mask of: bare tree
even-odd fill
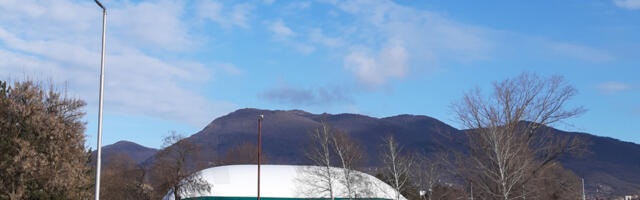
[[[401,196],[401,192],[408,186],[411,168],[412,168],[414,164],[414,160],[411,155],[407,154],[403,154],[403,147],[398,144],[392,135],[383,138],[383,144],[382,146],[383,150],[381,154],[381,159],[383,163],[383,172],[385,176],[389,178],[390,185],[395,189],[395,199],[399,200]]]
[[[151,199],[151,192],[144,182],[146,171],[142,168],[131,158],[125,154],[117,154],[110,157],[107,166],[103,169],[102,176],[101,199],[126,200],[138,200]]]
[[[225,165],[238,164],[256,164],[258,159],[257,156],[257,145],[249,142],[245,142],[227,151],[220,162]],[[263,151],[260,159],[262,163],[267,163],[269,159],[268,160],[268,155],[266,155]]]
[[[337,173],[332,167],[332,161],[333,155],[332,148],[332,131],[330,126],[323,122],[321,127],[314,130],[310,135],[311,143],[306,150],[305,155],[314,165],[321,166],[318,168],[311,167],[303,169],[303,176],[299,181],[308,186],[306,191],[301,191],[310,194],[321,195],[327,198],[331,198],[333,200],[335,196],[335,186],[337,179]]]
[[[165,191],[172,191],[175,200],[180,200],[183,194],[194,192],[209,191],[212,186],[205,180],[204,180],[199,172],[194,172],[196,167],[193,161],[197,158],[200,151],[199,147],[175,132],[171,132],[171,134],[163,139],[164,145],[165,148],[158,152],[153,168],[152,167],[153,177],[156,183],[156,199],[162,198],[166,194]]]
[[[425,154],[417,154],[414,158],[416,159],[414,167],[412,170],[412,177],[419,190],[423,190],[426,192],[426,196],[428,200],[432,200],[434,189],[441,184],[444,177],[445,169],[444,171],[445,163],[444,159],[447,159],[446,153],[442,152],[441,153]]]
[[[478,89],[465,95],[461,101],[453,106],[460,122],[466,129],[468,153],[464,159],[458,159],[457,165],[463,167],[457,172],[474,186],[474,190],[487,199],[511,199],[523,197],[523,193],[515,192],[520,189],[544,168],[552,163],[563,153],[573,151],[581,147],[581,143],[576,138],[553,135],[547,127],[552,124],[578,115],[585,111],[582,107],[566,109],[566,102],[576,94],[576,90],[565,82],[561,77],[541,78],[535,75],[524,73],[517,77],[493,84],[493,94],[486,97]]]
[[[85,148],[85,122],[81,121],[84,114],[82,110],[85,105],[84,101],[67,97],[61,92],[56,91],[52,85],[48,91],[32,81],[16,82],[11,86],[0,80],[0,199],[91,199],[91,172],[88,164],[89,154]]]
[[[359,177],[359,174],[354,172],[362,163],[364,159],[364,155],[359,145],[354,142],[346,133],[339,131],[334,131],[331,136],[333,147],[335,154],[339,161],[340,167],[341,165],[342,174],[339,181],[343,184],[346,189],[346,193],[349,199],[357,198],[367,192],[366,188],[358,186],[362,185],[362,177]]]
[[[368,178],[363,176],[355,171],[363,164],[364,156],[360,146],[344,132],[332,128],[324,121],[320,127],[311,132],[310,137],[311,144],[304,154],[314,164],[321,167],[313,167],[303,168],[300,174],[303,176],[298,179],[307,187],[303,193],[316,195],[321,193],[326,197],[334,199],[336,195],[346,196],[349,200],[369,195],[371,192],[370,184]]]
[[[523,191],[518,191],[523,193],[523,198],[532,199],[566,200],[577,199],[581,199],[582,195],[582,190],[581,179],[571,171],[562,168],[559,163],[555,162],[549,165],[542,170],[536,176],[523,187]]]

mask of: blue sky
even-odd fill
[[[161,147],[161,138],[173,130],[188,135],[195,133],[214,119],[240,108],[283,109],[301,109],[315,113],[357,113],[378,117],[384,117],[407,113],[432,116],[458,128],[449,105],[475,86],[488,89],[492,82],[514,77],[523,72],[537,73],[542,76],[562,75],[580,91],[569,104],[584,106],[588,111],[579,117],[557,125],[560,129],[585,132],[640,143],[640,18],[640,0],[612,0],[522,1],[396,1],[370,0],[342,1],[327,0],[309,1],[258,0],[252,1],[179,0],[149,1],[104,0],[108,13],[104,130],[103,143],[110,144],[123,139],[152,147]],[[10,80],[35,79],[48,81],[66,89],[69,95],[87,100],[87,146],[95,148],[96,132],[101,22],[101,10],[91,1],[61,0],[55,1],[19,0],[0,0],[0,66],[0,78]]]

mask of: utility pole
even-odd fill
[[[525,186],[524,183],[522,187],[523,191],[523,200],[526,200],[526,193]]]
[[[474,200],[473,195],[473,188],[471,183],[470,187],[471,195],[470,196],[470,200]]]
[[[261,156],[261,123],[264,117],[263,115],[259,115],[258,118],[258,131],[259,135],[258,140],[258,159],[257,166],[258,170],[257,183],[257,200],[260,200],[260,174]]]
[[[583,194],[582,197],[583,195],[582,199],[585,200],[586,200],[586,197],[584,183],[584,178],[580,179],[582,180],[582,192]]]
[[[98,0],[94,0],[97,5],[103,10],[102,38],[101,63],[100,80],[99,103],[98,127],[97,148],[96,175],[95,190],[95,200],[99,200],[100,184],[101,162],[101,157],[102,135],[102,127],[103,105],[104,78],[105,49],[106,31],[106,9]]]

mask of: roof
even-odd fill
[[[318,172],[326,172],[325,168],[317,166],[273,165],[261,165],[261,197],[270,198],[321,198],[328,197],[328,193],[318,192],[316,185],[322,185]],[[257,193],[257,165],[230,165],[208,168],[199,172],[203,179],[207,181],[211,186],[210,191],[194,192],[187,194],[182,194],[183,198],[204,197],[256,197]],[[354,186],[359,198],[394,199],[395,194],[395,190],[390,186],[378,179],[368,174],[352,170],[354,176],[357,184]],[[332,182],[335,198],[348,198],[347,190],[342,181],[344,172],[342,168],[331,167],[329,171],[333,174],[334,180]],[[170,193],[162,199],[169,200],[173,200],[173,195]],[[406,199],[402,196],[402,200]]]

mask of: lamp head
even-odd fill
[[[97,0],[94,0],[95,3],[104,10],[106,11],[106,9],[102,4],[102,3]]]
[[[264,119],[264,115],[260,114],[258,117],[258,120],[262,121]]]

